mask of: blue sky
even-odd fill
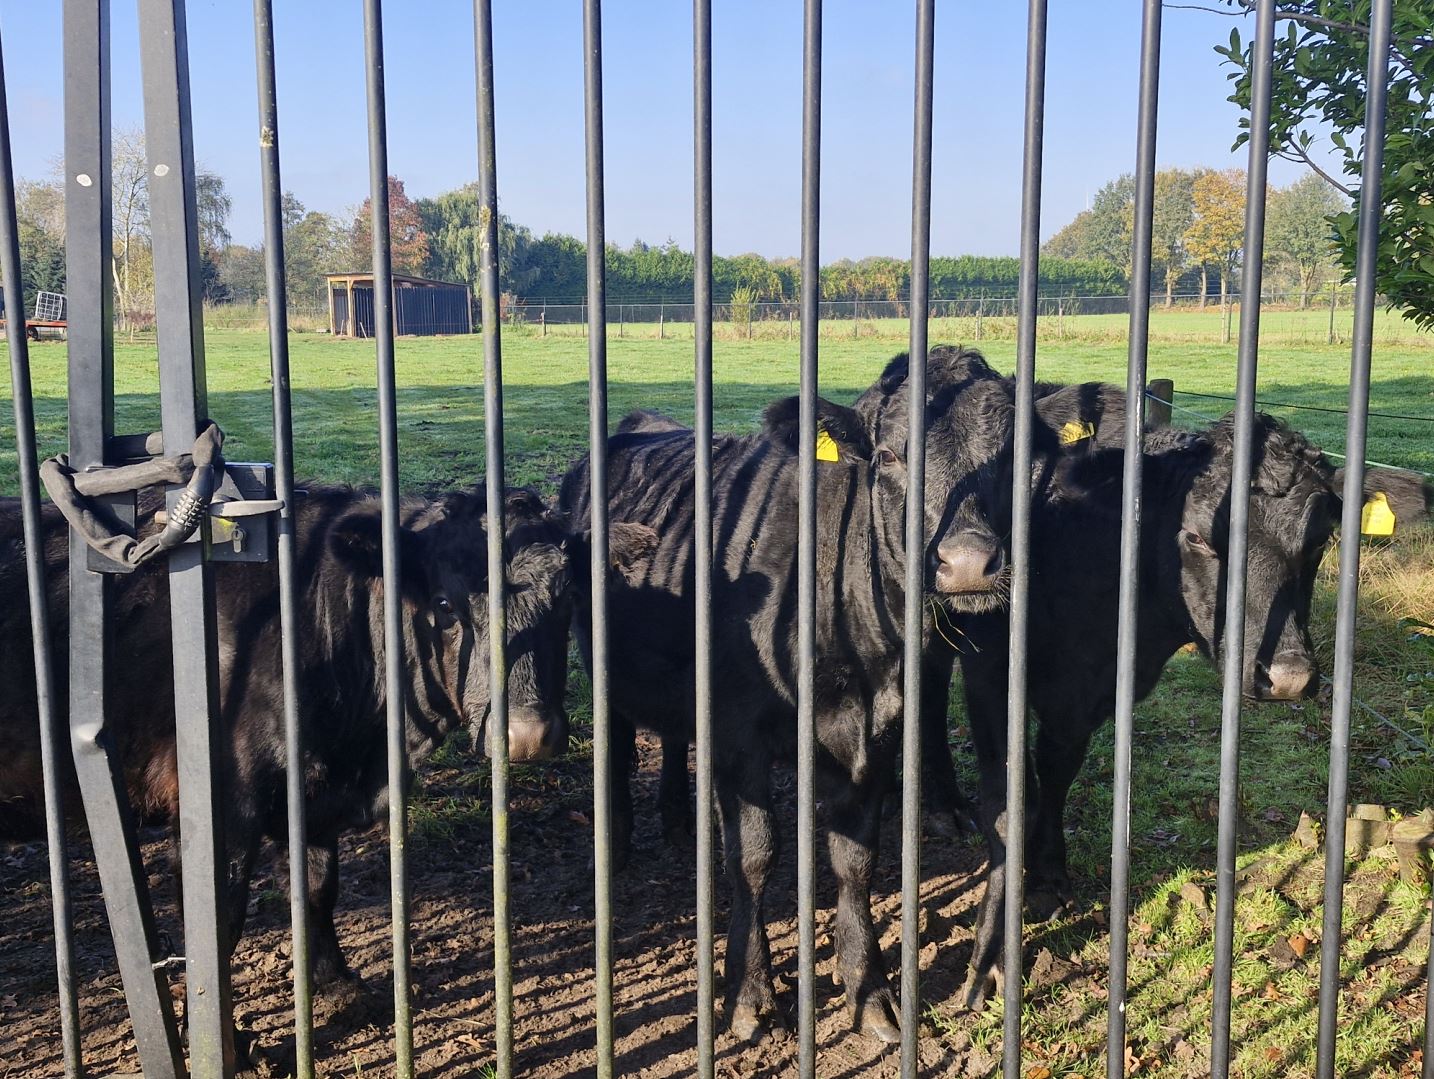
[[[914,3],[832,0],[825,5],[822,258],[909,254],[914,26]],[[933,252],[1013,255],[1018,241],[1026,6],[1014,0],[937,5]],[[722,254],[790,255],[799,252],[801,3],[719,0],[713,8],[715,247]],[[680,0],[609,0],[604,12],[608,239],[691,242],[691,7]],[[495,0],[499,194],[503,211],[537,231],[584,232],[581,12],[577,0]],[[1048,236],[1072,217],[1102,183],[1133,166],[1140,16],[1139,0],[1082,0],[1051,3],[1043,235]],[[276,13],[284,185],[310,208],[337,210],[358,204],[368,193],[362,26],[358,0],[277,0]],[[471,5],[461,0],[389,0],[385,15],[391,169],[416,197],[462,185],[477,174]],[[190,0],[189,23],[197,157],[226,179],[235,202],[231,228],[237,242],[256,242],[261,235],[251,5],[243,0]],[[1239,117],[1212,46],[1226,39],[1234,19],[1172,8],[1165,12],[1159,165],[1244,165],[1244,153],[1229,153]],[[45,177],[61,150],[60,0],[0,0],[16,170],[22,177]],[[119,0],[113,6],[115,124],[141,123],[135,4]],[[1270,179],[1287,184],[1300,170],[1275,160]]]

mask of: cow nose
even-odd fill
[[[1309,658],[1299,653],[1280,653],[1267,665],[1257,662],[1255,670],[1256,697],[1269,700],[1298,700],[1310,695],[1317,677],[1317,668]]]
[[[972,593],[989,592],[994,589],[1005,566],[1004,552],[994,539],[974,533],[962,533],[941,543],[937,549],[938,563],[935,576],[936,590],[945,593]]]
[[[538,708],[514,706],[509,709],[508,735],[509,757],[511,761],[530,761],[546,759],[557,755],[566,744],[566,720],[560,715],[556,717]]]

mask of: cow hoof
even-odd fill
[[[360,978],[346,968],[340,975],[323,978],[315,977],[314,986],[316,993],[329,1003],[337,1007],[344,1007],[364,998],[369,992],[367,984]]]
[[[760,1040],[765,1031],[765,1025],[757,1009],[750,1005],[740,1004],[733,1008],[730,1024],[730,1031],[736,1039],[746,1042],[756,1042]]]
[[[874,998],[868,1000],[861,1010],[856,1026],[860,1032],[886,1044],[897,1044],[902,1040],[899,1026],[895,1020],[893,1007],[887,994],[880,994]]]
[[[1068,881],[1042,881],[1028,885],[1026,899],[1033,921],[1051,923],[1058,921],[1076,911],[1077,905],[1072,895]]]
[[[988,999],[993,995],[1000,996],[1002,989],[1002,979],[999,969],[993,969],[984,973],[972,969],[961,991],[962,1007],[968,1012],[979,1012],[983,1010]]]

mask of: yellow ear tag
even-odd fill
[[[1094,436],[1095,432],[1094,425],[1087,421],[1069,421],[1063,425],[1060,431],[1060,441],[1062,445],[1070,445]]]
[[[839,462],[839,453],[837,445],[824,427],[819,427],[815,445],[817,461]]]
[[[1396,525],[1396,517],[1384,492],[1374,492],[1364,505],[1361,516],[1361,533],[1368,536],[1389,536],[1394,534]]]

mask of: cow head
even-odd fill
[[[975,613],[997,609],[1005,602],[1009,571],[1004,545],[1010,528],[1013,411],[1011,389],[977,352],[943,345],[928,352],[927,372],[925,501],[926,591],[954,612]],[[909,432],[909,359],[904,353],[891,361],[877,383],[856,401],[855,409],[868,425],[874,450],[878,515],[891,528],[896,549],[903,550],[907,452]]]
[[[1003,603],[1008,570],[1001,537],[1010,529],[1011,397],[1009,389],[976,352],[940,347],[930,352],[927,369],[927,453],[925,497],[926,593],[954,611],[973,612],[995,609]],[[883,572],[899,580],[903,571],[908,440],[908,358],[904,354],[892,360],[879,380],[849,408],[818,399],[818,459],[867,466],[872,515]],[[776,401],[765,413],[766,437],[795,452],[799,443],[798,398]]]
[[[1338,519],[1340,504],[1332,486],[1333,471],[1318,450],[1303,437],[1268,416],[1256,417],[1248,530],[1244,650],[1242,688],[1247,698],[1286,701],[1311,695],[1318,685],[1318,669],[1308,629],[1315,576]],[[1148,456],[1157,471],[1186,472],[1192,459],[1206,462],[1189,477],[1175,543],[1183,600],[1197,644],[1211,660],[1223,661],[1234,427],[1229,417],[1197,436],[1151,436],[1156,451]],[[1160,443],[1173,440],[1172,449],[1160,453]]]
[[[476,745],[489,749],[491,706],[487,498],[482,489],[449,494],[415,508],[407,506],[399,534],[403,599],[403,627],[410,759],[421,757],[461,724],[469,727]],[[567,743],[567,719],[564,709],[568,635],[573,603],[570,567],[562,522],[531,489],[509,489],[505,496],[506,674],[509,755],[515,761],[539,759],[563,752]],[[330,544],[347,566],[380,581],[382,577],[380,517],[372,505],[347,515],[334,526]]]

